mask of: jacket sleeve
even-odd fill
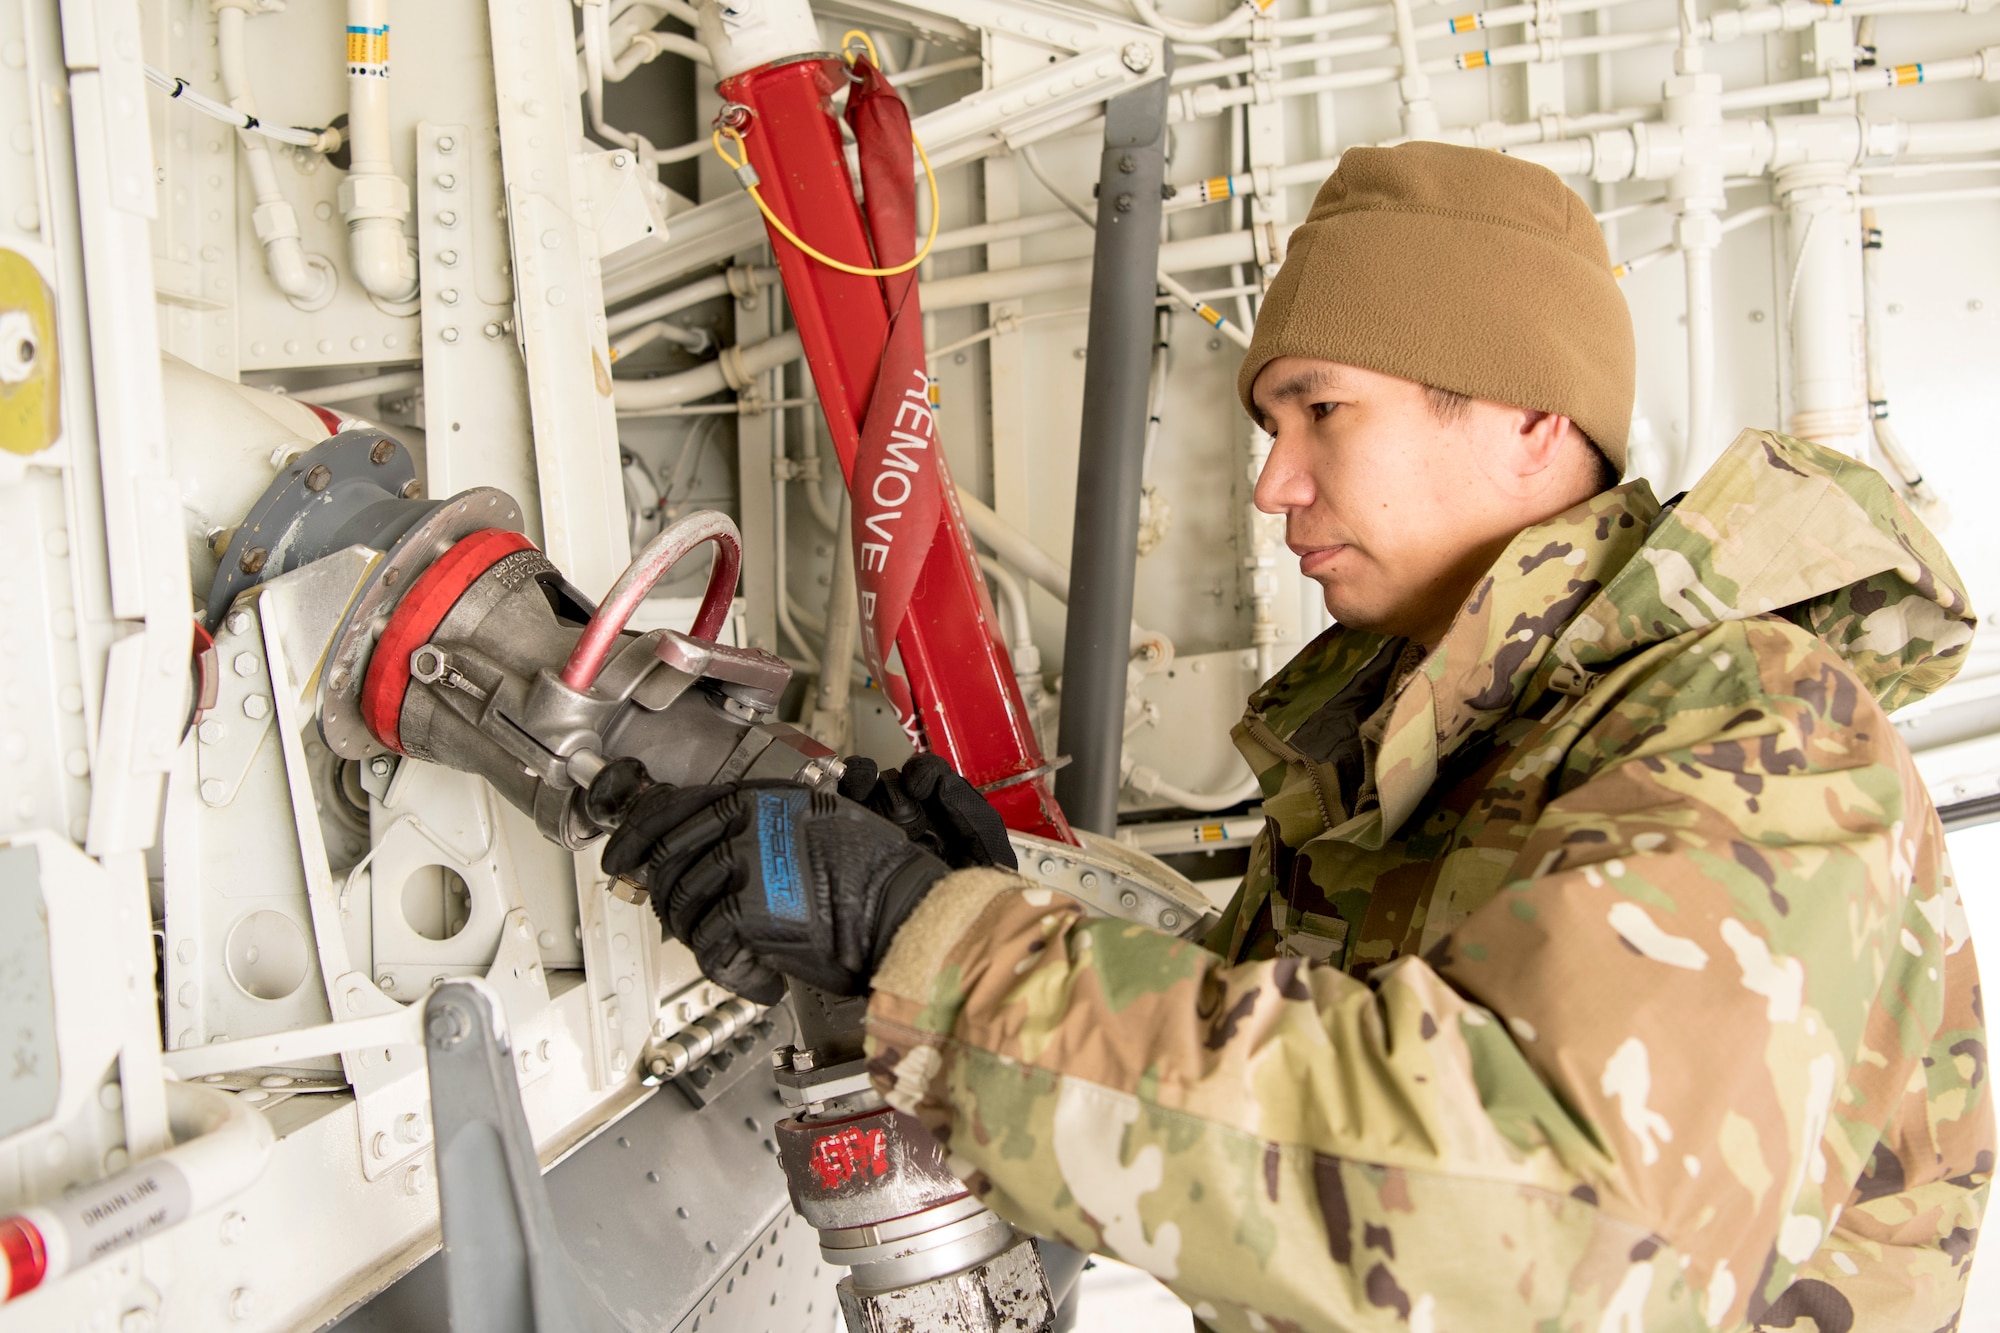
[[[1405,957],[1362,980],[1290,957],[1228,965],[1204,949],[1116,920],[1087,919],[1075,904],[994,870],[948,878],[900,934],[877,980],[870,1021],[876,1075],[893,1102],[930,1123],[966,1180],[1021,1226],[1147,1268],[1219,1327],[1490,1329],[1739,1327],[1763,1316],[1826,1238],[1900,1100],[1943,1074],[1922,1063],[1943,1017],[1944,973],[1971,974],[1971,947],[1952,930],[1937,824],[1886,719],[1848,692],[1805,690],[1644,735],[1611,728],[1556,755],[1572,772],[1514,771],[1508,779],[1558,789],[1504,886],[1424,959]],[[1910,1229],[1923,1234],[1978,1225],[1984,1177],[1941,1191]],[[1964,1127],[1953,1149],[1992,1137],[1980,1071],[1950,1105]],[[1923,1313],[1955,1311],[1964,1269],[1925,1258]],[[1930,1139],[1890,1150],[1931,1152]]]

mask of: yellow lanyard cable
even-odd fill
[[[912,144],[924,168],[929,195],[931,216],[925,242],[914,258],[894,267],[880,268],[851,265],[826,255],[806,242],[777,217],[763,198],[759,189],[761,178],[748,160],[747,147],[739,130],[727,125],[717,125],[712,134],[712,143],[717,154],[744,187],[770,226],[801,252],[817,262],[841,272],[862,277],[884,277],[901,275],[914,269],[923,262],[933,248],[939,228],[939,195],[935,172],[919,139],[912,132]],[[842,50],[851,64],[854,58],[848,48],[856,37],[866,45],[872,60],[875,54],[873,43],[864,32],[851,31],[843,36]],[[733,158],[724,146],[724,136],[734,142],[738,154]]]

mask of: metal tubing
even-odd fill
[[[1089,318],[1059,738],[1073,762],[1057,775],[1057,796],[1074,826],[1108,835],[1115,832],[1136,560],[1142,466],[1147,420],[1162,198],[1169,63],[1161,78],[1107,102]]]

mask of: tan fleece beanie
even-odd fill
[[[1261,307],[1253,339],[1239,374],[1239,395],[1254,417],[1251,391],[1258,374],[1273,359],[1290,355],[1341,362],[1477,398],[1567,415],[1623,473],[1634,397],[1635,351],[1630,313],[1613,275],[1603,236],[1588,206],[1549,169],[1488,150],[1417,141],[1390,148],[1352,147],[1320,190],[1306,221],[1292,234],[1284,262]]]

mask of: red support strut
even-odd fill
[[[943,494],[940,515],[895,642],[916,708],[924,742],[979,788],[1020,778],[988,795],[1010,828],[1075,843],[1054,794],[941,452],[936,452],[934,477]],[[861,268],[875,262],[830,98],[849,83],[848,67],[838,56],[807,56],[761,66],[722,81],[720,95],[749,114],[738,127],[766,204],[776,216],[815,249]],[[838,456],[851,491],[861,431],[891,329],[884,279],[847,274],[812,259],[774,232],[771,245]]]

